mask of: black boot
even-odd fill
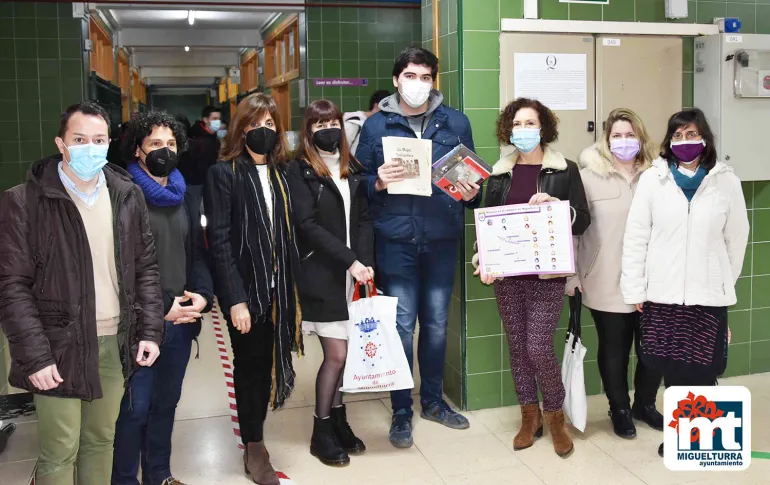
[[[632,409],[633,418],[644,422],[652,428],[659,431],[663,431],[663,417],[654,404],[643,406],[638,406],[635,404]]]
[[[614,433],[620,437],[626,439],[632,439],[636,437],[636,429],[632,418],[632,414],[630,409],[615,410],[617,411],[610,410],[609,414],[613,425]]]
[[[664,445],[665,444],[661,443],[658,449],[658,453],[660,457],[663,457],[664,455]]]
[[[356,437],[348,423],[346,413],[346,408],[343,404],[342,406],[331,409],[331,422],[332,420],[335,436],[342,447],[348,454],[360,454],[365,452],[366,448],[362,440]]]
[[[331,418],[323,419],[314,416],[314,426],[310,450],[312,455],[316,457],[323,463],[330,466],[346,466],[350,463],[350,459],[348,455],[340,445],[335,435],[332,420]]]

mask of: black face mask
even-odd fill
[[[321,150],[331,153],[335,152],[339,147],[341,142],[342,132],[340,128],[330,128],[326,129],[317,130],[313,135],[313,143]]]
[[[167,147],[158,149],[145,153],[145,163],[151,175],[158,177],[166,177],[178,166],[178,155]]]
[[[277,133],[272,129],[265,127],[261,127],[252,130],[245,134],[245,139],[246,145],[250,150],[258,155],[265,155],[271,151],[275,147],[277,139]]]

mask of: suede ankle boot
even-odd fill
[[[574,449],[574,445],[566,426],[564,414],[562,410],[554,412],[544,412],[544,417],[552,436],[554,450],[558,456],[565,458],[571,454]]]
[[[270,462],[269,455],[267,451],[263,440],[258,442],[248,442],[244,457],[244,462],[245,472],[251,480],[259,485],[280,485],[280,482],[275,471]]]
[[[530,447],[533,445],[535,438],[540,438],[543,434],[543,419],[538,403],[527,405],[521,405],[521,409],[522,421],[520,429],[513,441],[514,450],[522,450]]]

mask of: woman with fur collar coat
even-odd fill
[[[559,456],[565,457],[573,451],[573,443],[565,425],[562,408],[565,395],[560,369],[554,352],[554,335],[563,306],[565,277],[529,275],[509,277],[498,280],[477,270],[483,283],[490,284],[494,282],[499,311],[508,337],[512,372],[522,412],[522,425],[513,442],[514,450],[520,450],[532,446],[535,438],[542,436],[544,419],[551,432],[554,450]],[[510,103],[501,114],[498,121],[498,138],[501,143],[514,145],[515,151],[495,164],[493,173],[486,184],[485,206],[489,207],[516,204],[540,204],[558,200],[568,201],[573,212],[572,235],[581,235],[592,222],[577,165],[549,146],[558,138],[557,117],[539,101],[521,98]],[[542,414],[538,400],[538,385],[543,396]]]
[[[649,368],[641,360],[637,363],[634,381],[635,394],[633,408],[630,401],[627,375],[631,345],[635,344],[638,352],[640,341],[640,314],[633,306],[624,303],[620,285],[624,233],[631,202],[641,173],[651,166],[655,149],[640,118],[631,110],[621,108],[611,112],[605,124],[607,128],[597,143],[583,151],[578,161],[592,218],[592,224],[584,234],[577,238],[576,275],[568,280],[567,293],[573,295],[576,288],[582,289],[583,303],[591,311],[598,334],[598,365],[610,408],[609,412],[615,433],[622,438],[630,439],[636,437],[635,418],[658,430],[662,430],[663,420],[655,405],[657,390],[661,382],[661,374]]]

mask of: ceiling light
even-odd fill
[[[190,51],[190,47],[189,46],[185,46],[184,48],[185,52],[189,52]]]
[[[197,13],[193,10],[189,10],[188,13],[188,22],[191,27],[194,24],[195,20],[195,13]]]

